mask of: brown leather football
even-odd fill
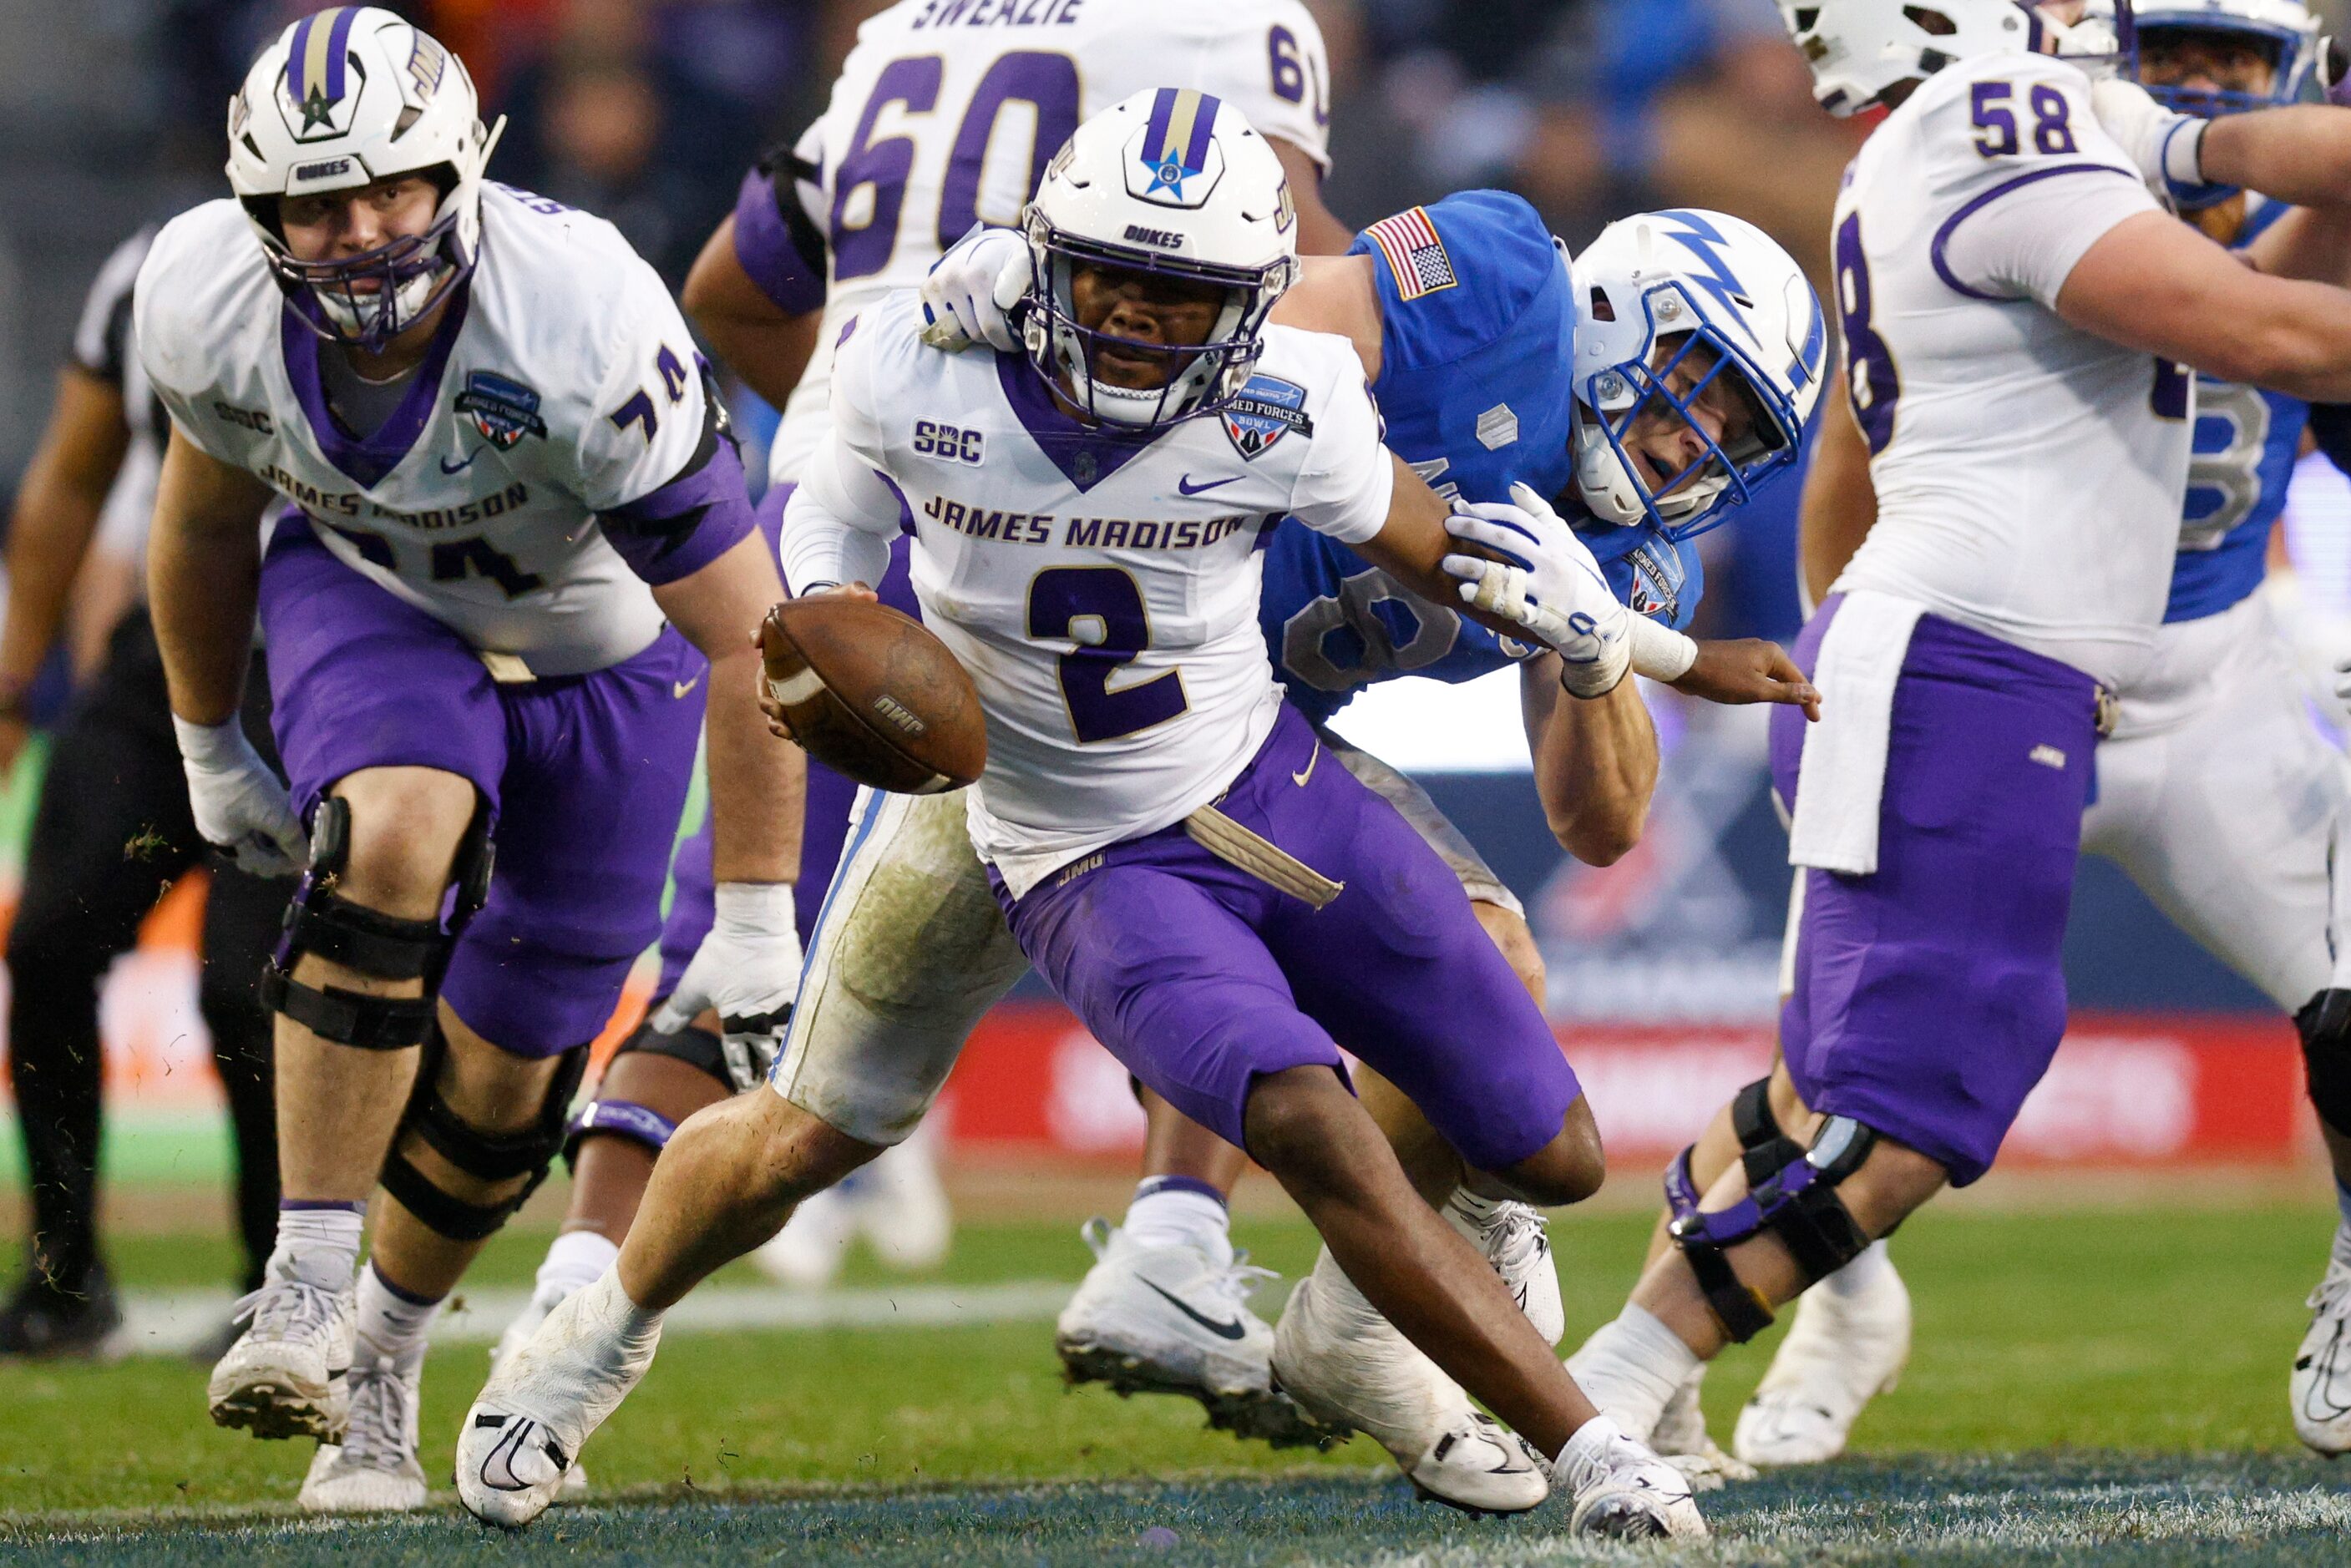
[[[777,604],[761,627],[766,691],[809,754],[858,783],[893,793],[932,794],[967,785],[979,778],[987,758],[987,738],[978,696],[969,676],[943,642],[914,619],[878,603],[831,594]]]

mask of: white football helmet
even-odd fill
[[[297,20],[261,53],[229,104],[227,175],[268,255],[273,274],[303,321],[322,337],[375,349],[423,316],[472,269],[478,256],[482,173],[503,124],[486,130],[479,118],[476,92],[462,62],[429,35],[381,7],[340,6]],[[278,222],[277,199],[362,187],[389,175],[431,173],[443,192],[432,227],[357,256],[305,263],[288,253]]]
[[[1954,61],[2001,49],[2069,55],[2091,52],[2066,45],[2067,30],[2015,0],[1778,0],[1783,22],[1812,71],[1816,100],[1832,113],[1844,118],[1881,105],[1890,88],[1930,76]]]
[[[1270,307],[1297,277],[1295,205],[1278,157],[1238,109],[1197,89],[1166,88],[1143,91],[1082,123],[1050,164],[1037,195],[1022,214],[1034,275],[1022,327],[1026,351],[1042,375],[1065,386],[1075,405],[1101,421],[1153,429],[1220,409],[1240,393],[1259,355],[1261,328]],[[1177,349],[1112,337],[1080,325],[1071,295],[1072,275],[1092,264],[1211,285],[1226,291],[1222,310],[1204,346]],[[1091,375],[1093,354],[1106,343],[1163,355],[1176,367],[1164,385],[1148,390],[1117,388]]]
[[[1671,539],[1683,539],[1725,522],[1724,508],[1745,501],[1764,477],[1794,462],[1825,374],[1828,339],[1820,304],[1794,259],[1761,230],[1728,214],[1700,210],[1670,210],[1634,215],[1611,223],[1572,265],[1577,308],[1571,444],[1578,493],[1597,520],[1621,525],[1653,523]],[[1661,409],[1677,417],[1701,442],[1700,455],[1653,491],[1625,451],[1626,433],[1643,411]],[[1726,377],[1750,417],[1718,441],[1691,411],[1708,385]],[[1697,373],[1682,391],[1669,384],[1686,363]]]

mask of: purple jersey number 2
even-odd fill
[[[1058,659],[1058,676],[1076,738],[1083,744],[1120,739],[1174,719],[1186,711],[1187,701],[1179,670],[1171,670],[1120,690],[1111,690],[1109,680],[1150,645],[1150,625],[1146,607],[1135,578],[1120,567],[1047,567],[1033,578],[1028,602],[1028,633],[1032,639],[1079,643]],[[1080,622],[1096,635],[1081,642]]]

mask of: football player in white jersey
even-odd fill
[[[1235,106],[1270,140],[1298,198],[1301,249],[1339,253],[1353,237],[1324,211],[1317,192],[1327,166],[1328,69],[1321,31],[1301,0],[1241,0],[1208,12],[1134,0],[1003,8],[953,0],[903,0],[863,22],[821,115],[798,140],[746,176],[735,211],[708,242],[683,291],[686,308],[722,359],[786,415],[772,449],[762,524],[772,527],[806,460],[829,429],[828,366],[841,326],[891,291],[920,283],[944,249],[977,223],[1008,224],[1019,213],[1049,160],[1081,120],[1148,87],[1193,87]],[[653,1017],[623,1044],[574,1122],[571,1210],[507,1339],[519,1344],[553,1305],[610,1265],[664,1141],[684,1117],[757,1080],[733,1069],[760,1040],[729,1040],[695,994],[672,994],[682,974],[672,952],[692,950],[664,934],[664,972]],[[883,1240],[940,1228],[927,1141],[894,1144],[854,1200],[857,1219]],[[820,763],[810,767],[799,927],[810,931],[848,824],[856,787]],[[1024,965],[979,887],[977,912],[1004,956],[967,977],[992,1001]],[[1219,1234],[1184,1254],[1209,1300],[1239,1287],[1229,1242]],[[959,801],[904,803],[914,813],[943,813],[947,846],[965,862]],[[705,838],[680,846],[680,888],[707,882]],[[837,1189],[814,1201],[842,1210],[853,1200]],[[1279,1422],[1288,1401],[1249,1399]],[[691,919],[694,901],[680,898],[673,924]],[[781,1260],[799,1255],[789,1232],[777,1241]],[[803,1210],[795,1227],[831,1219]],[[912,1194],[902,1208],[874,1195]]]
[[[747,631],[781,587],[752,524],[738,461],[674,303],[612,228],[590,215],[483,181],[492,145],[464,67],[433,38],[383,9],[338,6],[298,20],[262,51],[230,108],[230,198],[193,209],[159,234],[135,289],[138,349],[172,421],[150,551],[152,607],[198,826],[245,865],[305,873],[262,992],[275,1011],[283,1202],[266,1281],[209,1385],[214,1418],[263,1437],[321,1438],[302,1501],[329,1511],[414,1507],[426,1496],[414,1452],[425,1328],[474,1254],[546,1173],[590,1042],[659,922],[661,891],[707,694],[720,918],[698,961],[729,1015],[780,1010],[798,980],[790,908],[799,756],[762,735]],[[258,604],[288,788],[256,756],[234,722]],[[354,1287],[364,1205],[380,1180],[386,1193],[370,1261]],[[256,518],[284,504],[265,555],[256,548]]]
[[[1259,533],[1285,515],[1343,539],[1431,598],[1447,593],[1445,504],[1382,449],[1360,362],[1344,340],[1262,325],[1295,270],[1294,218],[1278,161],[1237,112],[1194,90],[1145,92],[1084,125],[1051,165],[1028,218],[1040,294],[1023,352],[936,357],[921,345],[925,314],[913,293],[892,296],[848,323],[833,370],[833,431],[812,457],[785,518],[786,574],[800,591],[871,592],[904,514],[915,519],[914,581],[929,623],[973,673],[989,723],[988,769],[968,801],[968,832],[1024,951],[1113,1052],[1166,1099],[1263,1161],[1315,1220],[1342,1264],[1376,1305],[1546,1457],[1490,1425],[1461,1436],[1492,1450],[1492,1508],[1531,1507],[1531,1470],[1555,1466],[1583,1529],[1616,1533],[1703,1532],[1681,1479],[1591,1413],[1496,1276],[1417,1194],[1337,1075],[1332,1024],[1418,1104],[1467,1159],[1535,1199],[1587,1189],[1598,1152],[1580,1095],[1540,1012],[1473,918],[1452,874],[1392,807],[1321,754],[1308,726],[1280,702],[1255,623]],[[936,1085],[924,1062],[816,1063],[789,1045],[771,1086],[700,1115],[668,1144],[615,1269],[569,1300],[495,1375],[459,1433],[460,1496],[483,1519],[520,1524],[550,1501],[572,1457],[650,1366],[664,1312],[711,1270],[769,1235],[826,1163],[863,1159],[853,1128],[916,1116]],[[1601,690],[1632,664],[1686,680],[1698,650],[1677,634],[1631,618],[1566,531],[1500,506],[1487,516],[1541,535],[1514,607]],[[1729,684],[1747,694],[1790,695],[1764,664]]]
[[[2114,732],[2098,748],[2098,796],[2084,821],[2084,849],[2112,857],[2175,921],[2297,1019],[2342,1206],[2351,1215],[2351,1101],[2346,1101],[2346,953],[2330,953],[2332,843],[2343,819],[2345,761],[2310,720],[2284,640],[2257,589],[2305,427],[2306,404],[2283,394],[2205,379],[2199,384],[2197,436],[2168,608],[2150,663],[2119,694]],[[1910,1345],[1908,1294],[1879,1242],[1805,1296],[1764,1380],[1740,1416],[1733,1451],[1755,1464],[1815,1463],[1836,1456],[1865,1402],[1897,1376]],[[2317,71],[2319,20],[2295,0],[2216,0],[2137,7],[2137,78],[2167,105],[2203,117],[2297,102]],[[2343,283],[2351,265],[2351,207],[2293,206],[2223,184],[2171,192],[2186,220],[2271,275]],[[2310,1301],[2314,1316],[2290,1377],[2293,1418],[2302,1440],[2322,1454],[2351,1449],[2351,1218],[2340,1222],[2326,1276]],[[1805,570],[1809,592],[1822,597],[1867,532],[1876,512],[1865,439],[1848,418],[1826,428],[1805,499]],[[1693,1150],[1692,1176],[1702,1188],[1750,1143],[1777,1136],[1766,1102],[1755,1102],[1741,1128],[1719,1124]],[[2126,86],[2099,82],[2092,93],[2102,118],[2136,147],[2171,125]],[[1695,1381],[1675,1401],[1684,1421],[1696,1419]],[[1659,1443],[1670,1452],[1695,1439],[1659,1429]],[[1793,1095],[1780,1071],[1779,1097]]]
[[[2059,950],[2097,735],[2110,725],[2112,696],[2146,676],[2163,618],[2191,447],[2194,369],[2330,401],[2351,392],[2351,292],[2262,275],[2157,206],[2130,152],[2097,124],[2083,69],[2047,57],[2064,23],[1999,0],[1947,0],[1924,9],[1883,0],[1832,0],[1783,12],[1833,112],[1891,109],[1857,157],[1836,209],[1835,255],[1853,418],[1867,446],[1877,519],[1799,644],[1822,688],[1823,721],[1810,736],[1774,725],[1774,784],[1792,806],[1791,859],[1797,867],[1781,1027],[1787,1090],[1771,1107],[1784,1137],[1761,1139],[1701,1189],[1687,1159],[1667,1176],[1673,1246],[1652,1260],[1622,1314],[1590,1338],[1570,1366],[1629,1432],[1652,1435],[1667,1403],[1705,1360],[1771,1323],[1774,1309],[1858,1255],[1939,1189],[1980,1178],[2061,1037],[2066,1011]],[[2170,136],[2171,173],[2297,194],[2314,171],[2293,161],[2293,132],[2235,134],[2266,115],[2214,120],[2207,136]]]

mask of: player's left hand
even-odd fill
[[[1728,640],[1698,640],[1696,659],[1685,673],[1667,684],[1687,695],[1727,705],[1769,702],[1800,706],[1813,722],[1820,718],[1819,694],[1782,647],[1766,639],[1749,639]]]
[[[924,344],[954,352],[982,342],[1003,352],[1015,352],[1019,346],[1011,323],[1012,309],[1031,286],[1032,266],[1028,243],[1016,230],[982,228],[966,236],[939,258],[918,287],[926,324],[920,336]]]
[[[781,1048],[799,980],[801,960],[791,884],[721,882],[715,889],[716,920],[688,964],[675,990],[652,1020],[655,1028],[668,1033],[684,1029],[705,1008],[717,1012],[721,1023],[723,1047],[729,1075],[738,1091],[752,1088],[765,1079]]]
[[[1510,489],[1513,504],[1459,504],[1445,524],[1449,533],[1501,558],[1455,553],[1443,557],[1442,567],[1459,581],[1463,602],[1517,625],[1558,653],[1563,662],[1562,686],[1580,699],[1604,696],[1620,682],[1632,661],[1631,611],[1615,597],[1590,550],[1552,507],[1530,487],[1520,483]]]

